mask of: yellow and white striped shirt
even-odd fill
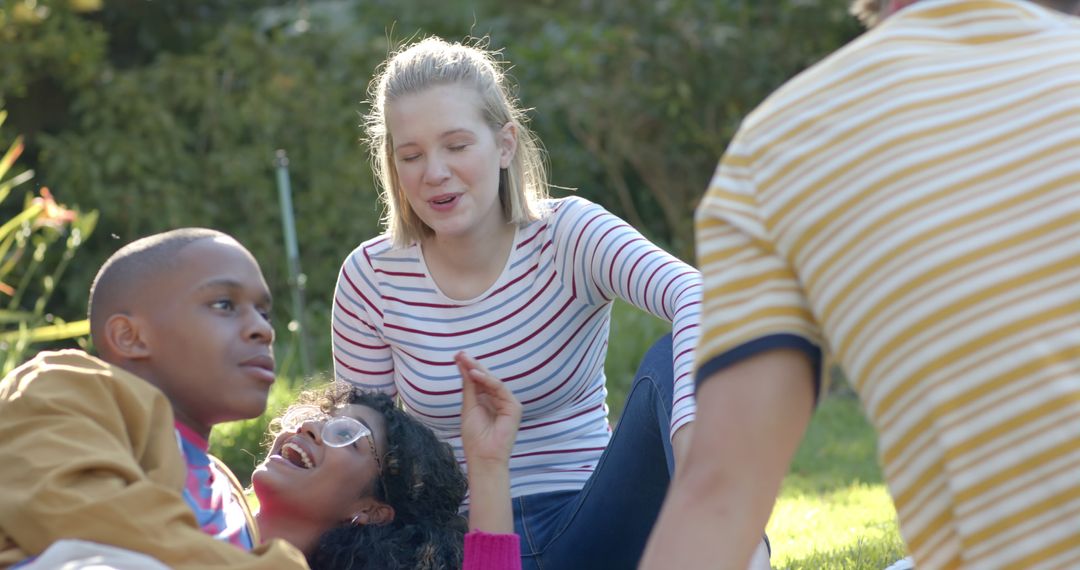
[[[905,537],[919,568],[1080,568],[1080,21],[1020,0],[923,0],[904,10],[781,88],[747,119],[725,155],[697,214],[698,257],[705,281],[703,329],[697,354],[699,379],[752,353],[778,346],[801,346],[832,355],[851,379],[880,438],[880,454]]]

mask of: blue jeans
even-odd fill
[[[666,335],[654,344],[645,355],[638,369],[619,422],[595,470],[581,491],[542,493],[515,498],[513,502],[515,531],[521,538],[523,570],[624,569],[636,568],[662,504],[673,471],[674,463],[669,434],[673,387],[672,348],[671,335]]]

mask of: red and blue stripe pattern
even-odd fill
[[[429,276],[419,245],[395,249],[384,235],[361,244],[344,262],[336,290],[333,311],[333,348],[337,378],[398,395],[406,408],[448,441],[464,464],[460,435],[461,380],[452,356],[461,349],[474,356],[511,387],[524,406],[523,420],[511,461],[512,495],[580,489],[589,477],[609,439],[604,366],[612,301],[617,297],[673,323],[675,389],[671,433],[694,418],[692,368],[700,315],[700,273],[651,243],[627,223],[587,200],[574,197],[549,202],[546,216],[517,230],[513,250],[500,277],[487,291],[472,300],[448,299]]]

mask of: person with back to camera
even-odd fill
[[[685,468],[679,472],[643,563],[643,568],[737,568],[749,555],[758,526],[764,523],[811,413],[822,354],[827,350],[844,369],[879,436],[879,454],[904,538],[918,568],[1079,568],[1080,559],[1080,18],[1079,0],[859,0],[854,7],[874,29],[781,87],[747,118],[726,152],[697,214],[697,244],[706,290],[698,357],[699,417]]]
[[[523,421],[510,459],[514,522],[525,568],[628,568],[636,566],[694,416],[691,369],[696,341],[700,285],[699,272],[652,244],[626,223],[583,198],[547,199],[547,178],[539,148],[491,51],[429,37],[392,55],[371,84],[371,110],[366,123],[372,157],[386,207],[386,232],[361,244],[344,260],[334,299],[332,329],[336,377],[398,396],[406,408],[461,453],[461,386],[451,355],[465,349],[510,387],[523,406]],[[611,305],[616,296],[673,323],[673,334],[654,345],[642,360],[619,425],[612,435],[607,418],[604,367]]]

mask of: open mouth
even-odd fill
[[[455,201],[458,197],[458,194],[450,194],[448,195],[440,196],[429,201],[434,205],[443,206],[448,205]]]
[[[281,457],[298,467],[305,469],[310,469],[315,467],[315,463],[305,450],[293,442],[289,442],[282,445],[280,452]]]

